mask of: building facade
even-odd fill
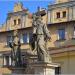
[[[57,0],[57,2],[53,5],[48,5],[48,23],[49,29],[51,33],[51,38],[52,38],[50,42],[48,43],[50,48],[48,49],[52,52],[49,53],[52,53],[53,61],[57,63],[60,63],[61,67],[61,73],[64,74],[73,74],[75,73],[74,70],[75,60],[74,62],[75,58],[75,54],[74,51],[75,45],[74,47],[75,43],[75,39],[74,41],[75,36],[74,38],[75,32],[74,33],[75,25],[75,20],[74,22],[75,18],[75,11],[74,13],[75,9],[75,1],[73,0]]]
[[[14,9],[13,12],[9,12],[7,16],[6,22],[0,29],[0,72],[1,74],[4,73],[2,74],[11,73],[13,72],[8,68],[7,67],[11,66],[12,61],[11,58],[11,48],[9,46],[9,42],[12,42],[13,40],[13,31],[17,29],[18,29],[18,33],[20,41],[22,45],[21,44],[22,53],[23,55],[21,56],[25,55],[24,52],[25,51],[27,50],[25,49],[30,50],[29,41],[30,38],[32,33],[32,27],[31,29],[32,23],[31,15],[28,10],[28,9],[23,8],[23,7],[22,3],[17,3],[14,5]],[[24,56],[22,60],[24,60],[25,57]]]
[[[65,74],[75,74],[75,70],[74,72],[75,66],[74,67],[75,63],[75,11],[74,13],[75,9],[75,1],[73,0],[56,0],[56,2],[52,5],[48,5],[48,7],[46,15],[42,17],[43,19],[42,21],[46,24],[47,24],[50,31],[51,39],[51,40],[47,42],[47,47],[50,54],[52,58],[52,61],[55,63],[59,63],[60,65],[60,66],[56,68],[56,72],[58,73]],[[10,56],[11,49],[8,44],[9,44],[9,41],[13,41],[13,31],[16,29],[18,29],[19,33],[18,32],[21,44],[21,47],[23,58],[21,59],[25,60],[27,54],[28,53],[24,53],[28,51],[29,53],[27,57],[32,53],[31,48],[29,44],[29,39],[31,38],[32,32],[32,20],[31,16],[33,16],[29,13],[28,9],[23,8],[23,5],[20,3],[16,3],[14,7],[14,8],[13,12],[8,13],[7,20],[6,18],[6,22],[0,29],[0,73],[10,73],[8,74],[12,73],[12,70],[8,68],[11,67],[11,62],[12,64],[11,58],[11,54]],[[35,57],[34,55],[33,58]],[[27,61],[23,61],[25,62]]]

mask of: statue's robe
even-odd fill
[[[38,60],[41,61],[48,62],[52,60],[50,58],[49,60],[49,55],[47,51],[46,45],[46,41],[49,37],[50,40],[50,34],[48,30],[46,25],[40,22],[41,23],[38,23],[36,32],[37,34],[37,50]]]

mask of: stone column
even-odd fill
[[[4,56],[4,67],[6,64],[6,60]]]
[[[11,61],[11,57],[9,55],[9,63],[10,67],[12,62]]]

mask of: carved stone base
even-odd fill
[[[37,63],[35,63],[31,64],[34,69],[34,74],[32,75],[38,75],[36,74],[41,75],[55,75],[55,67],[58,67],[58,64],[53,63],[49,63],[39,62]]]
[[[25,74],[25,68],[12,68],[11,71],[12,69],[12,74]]]

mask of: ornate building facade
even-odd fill
[[[6,67],[10,67],[12,62],[11,57],[11,48],[9,46],[9,42],[12,42],[13,40],[13,31],[17,29],[18,29],[19,33],[18,33],[20,40],[20,41],[22,45],[21,45],[23,59],[22,59],[23,61],[25,57],[23,56],[24,54],[25,56],[24,51],[28,50],[26,49],[30,50],[29,41],[29,39],[32,33],[32,27],[31,29],[32,22],[31,15],[28,10],[28,9],[23,8],[23,7],[22,3],[17,3],[14,5],[14,9],[13,12],[9,12],[7,16],[6,22],[0,29],[0,67],[1,65],[0,69],[0,73],[4,73],[4,74],[8,73],[12,73],[12,71]]]
[[[74,22],[75,18],[75,11],[74,13],[75,9],[75,1],[73,0],[57,0],[57,2],[53,5],[48,5],[48,24],[51,34],[51,38],[52,36],[51,42],[49,42],[49,44],[50,48],[49,48],[52,54],[53,60],[55,62],[60,63],[61,67],[61,73],[64,74],[73,74],[75,73],[74,70],[75,60],[74,62],[75,58],[75,50],[74,52],[75,48],[74,50],[75,46],[75,39],[74,41],[75,35],[75,30],[74,32],[75,28],[75,20]]]
[[[47,47],[50,54],[52,58],[52,61],[55,63],[59,63],[60,65],[60,66],[56,68],[56,73],[67,74],[75,74],[75,70],[74,72],[75,66],[74,67],[75,63],[75,11],[74,13],[75,9],[75,1],[73,0],[56,0],[55,4],[51,5],[48,5],[48,7],[46,15],[42,17],[43,19],[42,21],[46,24],[48,25],[48,29],[50,30],[51,40],[47,42]],[[23,5],[20,3],[16,3],[14,7],[14,8],[13,12],[8,13],[7,20],[6,18],[6,22],[0,29],[0,73],[9,73],[7,74],[13,73],[11,69],[8,68],[11,68],[11,62],[12,64],[11,58],[11,54],[10,56],[11,50],[11,48],[9,46],[9,41],[13,41],[13,31],[16,29],[20,30],[19,31],[19,36],[21,44],[21,48],[23,60],[26,60],[26,58],[30,59],[31,62],[31,59],[36,59],[36,56],[32,56],[30,55],[31,53],[31,48],[29,44],[29,39],[31,38],[32,32],[32,17],[31,19],[32,14],[29,13],[28,9],[23,8]],[[28,52],[29,54],[25,53]],[[25,62],[27,61],[22,61]]]

